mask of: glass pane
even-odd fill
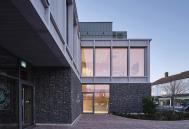
[[[83,113],[93,113],[93,94],[83,94]]]
[[[94,92],[94,85],[82,85],[82,92]]]
[[[115,76],[127,76],[127,48],[113,48],[112,53],[112,61],[113,59],[112,66],[113,64],[112,69],[112,75]]]
[[[32,102],[33,104],[32,100],[33,102],[32,93],[32,87],[28,86],[26,86],[24,85],[23,91],[23,95],[24,109],[23,113],[24,117],[24,126],[28,126],[32,124]]]
[[[11,78],[11,76],[18,77],[18,59],[14,57],[8,52],[0,47],[0,129],[18,129],[18,84],[16,79]]]
[[[82,48],[81,51],[81,60],[82,58],[81,65],[81,69],[82,75],[83,77],[88,76],[93,76],[93,48]]]
[[[95,66],[95,76],[110,76],[110,48],[96,48],[95,61],[96,61]]]
[[[131,48],[130,53],[130,76],[144,76],[144,49],[142,48]]]
[[[95,92],[109,92],[109,85],[102,85],[98,84],[100,85],[95,85]]]
[[[3,129],[18,129],[18,96],[18,86],[16,82],[16,80],[10,79],[6,77],[2,76],[0,76],[0,128]]]
[[[94,105],[95,109],[95,113],[108,113],[109,99],[109,93],[95,93],[95,104]]]

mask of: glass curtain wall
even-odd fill
[[[110,77],[110,73],[112,73],[112,76],[115,77],[125,77],[130,73],[131,78],[132,77],[141,77],[145,76],[145,48],[130,48],[130,55],[129,60],[130,58],[130,63],[128,66],[128,48],[113,48],[112,50],[112,54],[110,54],[110,48],[95,48],[95,55],[93,55],[93,48],[82,48],[81,51],[81,59],[82,57],[81,65],[81,69],[82,77],[93,77],[93,73],[95,77]],[[111,72],[110,65],[110,57],[112,60],[112,70]],[[95,59],[92,58],[94,57]],[[94,67],[93,65],[94,63]]]
[[[94,85],[92,85],[88,84],[90,85],[85,84],[87,85],[82,85],[83,101],[83,113],[108,113],[109,105],[109,85],[102,84]]]
[[[112,65],[112,76],[118,76],[116,77],[122,76],[120,77],[127,76],[127,48],[113,48],[112,51],[112,62],[113,60]]]
[[[93,113],[94,111],[94,85],[82,85],[83,99],[83,113]]]
[[[130,51],[130,76],[144,76],[144,48],[131,48]]]
[[[110,48],[96,48],[95,51],[95,76],[103,77],[110,76]]]
[[[98,84],[100,85],[95,85],[95,91],[94,96],[95,94],[94,101],[94,113],[108,113],[109,105],[109,85],[105,85],[101,84],[102,85]]]
[[[81,51],[81,60],[82,58],[81,63],[81,73],[83,77],[92,77],[93,75],[93,48],[82,48]]]
[[[93,93],[83,93],[83,113],[93,113],[94,111],[94,107],[93,109],[94,105],[93,107],[94,101],[94,97],[93,99],[94,95]]]

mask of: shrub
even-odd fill
[[[123,113],[114,113],[112,114],[116,115],[129,118],[135,119],[150,120],[155,120],[168,121],[183,120],[189,120],[189,113],[180,113],[182,112],[176,113],[178,112],[174,113],[171,111],[166,111],[164,112],[157,112],[154,114],[139,114]]]
[[[143,112],[146,114],[155,114],[156,110],[156,105],[155,105],[153,100],[155,99],[152,97],[146,97],[144,98],[143,98],[142,102],[143,108]]]

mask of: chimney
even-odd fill
[[[169,73],[167,72],[165,72],[165,78],[169,76]]]

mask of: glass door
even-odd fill
[[[103,93],[95,93],[95,102],[94,106],[95,110],[95,113],[108,113],[109,105],[109,93],[101,92]]]
[[[95,102],[94,103],[95,113],[108,113],[109,105],[109,85],[99,84],[97,85],[95,85],[95,100],[94,98]]]
[[[33,100],[33,96],[32,98],[33,94],[33,87],[29,86],[23,85],[22,91],[23,101],[22,99],[23,103],[23,108],[22,106],[23,112],[23,123],[24,127],[32,125],[32,112]]]
[[[82,84],[83,101],[83,113],[108,113],[109,111],[109,85],[105,84],[98,84],[94,85],[90,84],[84,84],[83,86]]]
[[[94,93],[83,93],[83,113],[93,113],[94,111],[94,107],[93,109],[94,105]]]

